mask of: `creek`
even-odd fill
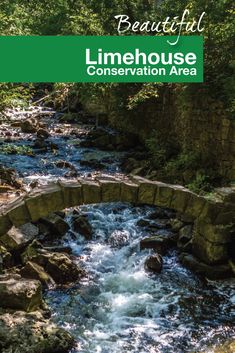
[[[183,267],[179,262],[177,250],[170,250],[163,258],[163,271],[159,274],[153,274],[145,270],[144,263],[151,250],[140,251],[139,242],[146,235],[146,230],[136,223],[141,219],[147,219],[154,209],[146,206],[140,207],[119,203],[82,206],[79,211],[86,213],[94,231],[94,235],[91,241],[85,240],[80,234],[69,231],[63,239],[63,244],[70,246],[76,259],[81,264],[87,274],[81,282],[71,287],[47,291],[45,297],[52,311],[53,320],[76,336],[77,344],[72,353],[160,353],[213,352],[209,347],[235,336],[235,284],[233,280],[217,281],[202,280]],[[94,148],[81,148],[78,144],[79,140],[83,139],[91,127],[82,125],[77,126],[68,124],[62,125],[55,120],[50,126],[51,137],[48,139],[57,146],[56,150],[51,149],[45,152],[36,151],[35,156],[0,154],[1,164],[15,168],[27,184],[35,180],[44,183],[60,177],[66,177],[67,170],[58,168],[54,162],[62,160],[72,163],[79,175],[87,175],[98,171],[94,168],[82,165],[81,161],[85,159],[95,159],[103,164],[102,172],[109,174],[121,173],[120,162],[126,153],[102,151]],[[32,146],[33,142],[32,138],[19,132],[17,128],[9,128],[14,137],[14,144]],[[71,222],[72,209],[67,213],[67,222]],[[76,128],[76,137],[70,133]],[[162,233],[167,232],[167,228],[162,227]],[[55,133],[59,127],[63,133]]]
[[[87,134],[93,126],[92,125],[64,124],[60,124],[56,118],[43,119],[43,122],[48,125],[48,130],[51,135],[47,140],[48,145],[53,146],[45,150],[38,148],[34,148],[34,139],[32,135],[26,134],[19,131],[19,128],[9,127],[8,124],[0,126],[0,161],[4,166],[16,169],[19,176],[23,178],[26,183],[36,180],[43,184],[59,178],[69,177],[71,170],[68,168],[62,168],[57,166],[57,162],[64,161],[71,163],[75,170],[77,176],[85,176],[90,173],[96,171],[101,171],[104,173],[112,174],[120,172],[119,164],[121,160],[124,156],[124,152],[108,151],[104,151],[92,148],[79,147],[79,143],[85,139]],[[5,154],[1,153],[1,146],[7,142],[10,146],[12,145],[20,147],[24,146],[33,150],[33,156],[21,154]],[[94,160],[100,164],[96,169],[88,164],[82,165],[81,161],[88,161]],[[3,128],[12,134],[6,139]]]
[[[64,238],[64,243],[71,246],[75,255],[80,259],[88,275],[79,285],[71,289],[51,291],[47,292],[47,301],[52,310],[54,319],[60,325],[72,332],[78,341],[77,348],[72,352],[89,353],[121,353],[125,352],[138,353],[175,353],[198,352],[212,344],[217,344],[224,341],[235,334],[234,323],[235,286],[231,281],[215,282],[201,280],[180,265],[176,251],[172,250],[164,258],[164,265],[161,274],[151,274],[144,269],[144,262],[150,250],[139,251],[139,242],[145,236],[144,232],[137,224],[138,220],[147,217],[154,210],[149,207],[134,207],[130,205],[117,204],[104,205],[83,206],[80,210],[87,213],[95,234],[92,241],[86,241],[78,233],[75,240],[69,234]],[[113,245],[113,236],[117,240]]]

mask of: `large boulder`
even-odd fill
[[[180,250],[191,249],[192,245],[192,236],[193,226],[191,225],[186,225],[180,229],[177,244],[177,246]]]
[[[14,263],[12,254],[9,252],[8,252],[6,248],[2,246],[0,246],[0,274],[3,269],[4,269],[12,267]]]
[[[137,226],[142,227],[149,231],[154,231],[160,229],[167,229],[171,227],[170,225],[170,221],[169,221],[166,219],[160,219],[153,221],[151,220],[141,219],[137,221]]]
[[[148,256],[146,260],[145,261],[145,267],[146,269],[156,273],[160,273],[162,269],[163,263],[163,261],[161,255],[157,254],[152,255]]]
[[[53,213],[54,214],[50,214],[48,217],[42,218],[40,220],[40,224],[44,226],[41,226],[41,230],[44,231],[45,235],[49,236],[49,238],[55,239],[55,238],[64,236],[70,228],[68,224],[60,215]]]
[[[22,121],[21,126],[21,131],[24,133],[35,133],[37,129],[37,125],[35,120],[31,119],[27,119],[27,120]]]
[[[22,185],[20,181],[18,180],[17,179],[16,171],[15,170],[11,168],[7,168],[1,165],[0,166],[0,184],[4,183],[15,187],[18,188],[20,188]]]
[[[72,226],[74,231],[77,232],[78,232],[88,240],[92,239],[93,231],[91,226],[86,216],[84,215],[75,215],[72,220]]]
[[[58,328],[55,324],[44,318],[40,312],[28,313],[20,311],[11,314],[8,313],[0,316],[0,352],[5,353],[66,353],[70,351],[74,344],[74,340],[71,335],[62,328]]]
[[[75,281],[83,275],[83,271],[77,266],[67,254],[63,253],[54,252],[50,252],[42,248],[41,244],[35,241],[29,245],[21,256],[22,257],[22,261],[25,265],[29,262],[33,262],[43,268],[46,273],[54,280],[56,284],[62,284],[71,283]],[[40,267],[36,270],[40,272]]]
[[[168,219],[174,216],[174,211],[171,210],[158,207],[156,207],[155,211],[152,212],[148,217],[148,219],[154,220],[163,219]]]
[[[51,276],[45,271],[43,267],[33,262],[29,261],[26,264],[20,271],[21,276],[25,278],[33,279],[38,280],[42,283],[43,287],[50,288],[54,287],[55,285],[55,283]]]
[[[63,169],[67,169],[76,170],[75,166],[71,163],[67,161],[63,160],[59,160],[54,163],[56,167]]]
[[[175,242],[175,234],[171,233],[169,233],[165,235],[156,235],[142,239],[140,242],[140,250],[151,249],[163,255],[165,254],[167,250],[174,246]]]
[[[32,223],[27,223],[23,225],[19,227],[19,228],[24,235],[25,233],[25,237],[26,237],[30,239],[31,239],[38,236],[39,234],[39,228],[35,225]]]
[[[230,268],[229,264],[215,265],[211,266],[204,263],[199,260],[199,259],[192,255],[187,253],[183,253],[180,255],[180,259],[182,263],[182,264],[191,270],[195,273],[206,277],[212,280],[228,278],[231,277],[232,273],[231,266]]]
[[[31,232],[27,232],[27,230],[23,228],[24,229],[20,229],[13,226],[6,234],[0,237],[0,244],[4,246],[8,251],[12,251],[17,250],[22,248],[30,242],[34,238],[35,234],[36,233]]]
[[[40,250],[44,249],[43,248],[41,244],[41,243],[36,240],[32,241],[27,247],[24,252],[21,253],[21,259],[23,264],[25,264],[29,261],[33,260],[33,259],[38,257]]]
[[[51,253],[48,257],[48,261],[46,265],[46,270],[54,280],[56,283],[60,284],[64,284],[73,282],[77,280],[82,274],[82,272],[74,262],[70,259],[68,255],[61,253]]]
[[[16,275],[11,277],[5,276],[0,276],[0,304],[2,308],[7,308],[17,310],[22,310],[28,312],[33,311],[43,306],[41,285],[39,281],[24,279]]]
[[[128,231],[124,230],[114,230],[116,231],[112,232],[110,236],[109,235],[108,243],[113,247],[121,247],[127,245],[129,242],[130,235]]]
[[[48,130],[44,128],[39,128],[37,131],[37,136],[40,138],[45,138],[45,139],[51,136]]]

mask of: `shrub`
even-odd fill
[[[27,146],[19,146],[10,144],[6,144],[6,145],[1,146],[0,151],[1,154],[6,154],[4,155],[12,154],[25,155],[32,156],[34,155],[32,150],[33,149]]]
[[[198,174],[194,180],[186,186],[190,189],[190,190],[196,193],[203,193],[212,191],[213,188],[212,183],[213,182],[209,176],[201,174]]]
[[[173,173],[179,171],[185,171],[189,169],[191,170],[195,170],[199,167],[200,167],[201,160],[200,155],[194,152],[183,152],[185,153],[180,153],[176,158],[171,160],[167,163],[165,167],[165,171],[169,173]]]

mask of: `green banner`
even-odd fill
[[[162,36],[0,36],[0,82],[203,82],[203,36],[181,36],[177,45],[170,45],[178,37]]]

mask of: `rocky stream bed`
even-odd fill
[[[213,353],[235,353],[235,283],[233,278],[218,280],[196,275],[182,265],[180,260],[183,252],[191,256],[192,223],[169,209],[120,203],[79,206],[55,213],[34,223],[29,223],[19,228],[12,228],[7,234],[0,237],[1,270],[0,281],[0,352],[5,353],[114,353],[130,352],[135,353]],[[120,135],[111,130],[94,129],[95,122],[91,119],[87,125],[83,121],[67,122],[65,116],[51,113],[40,119],[28,118],[22,123],[13,113],[0,125],[0,202],[6,202],[19,194],[23,194],[41,184],[46,184],[59,178],[68,179],[80,176],[119,175],[123,173],[121,167],[128,152],[135,147],[136,142],[133,136]]]

